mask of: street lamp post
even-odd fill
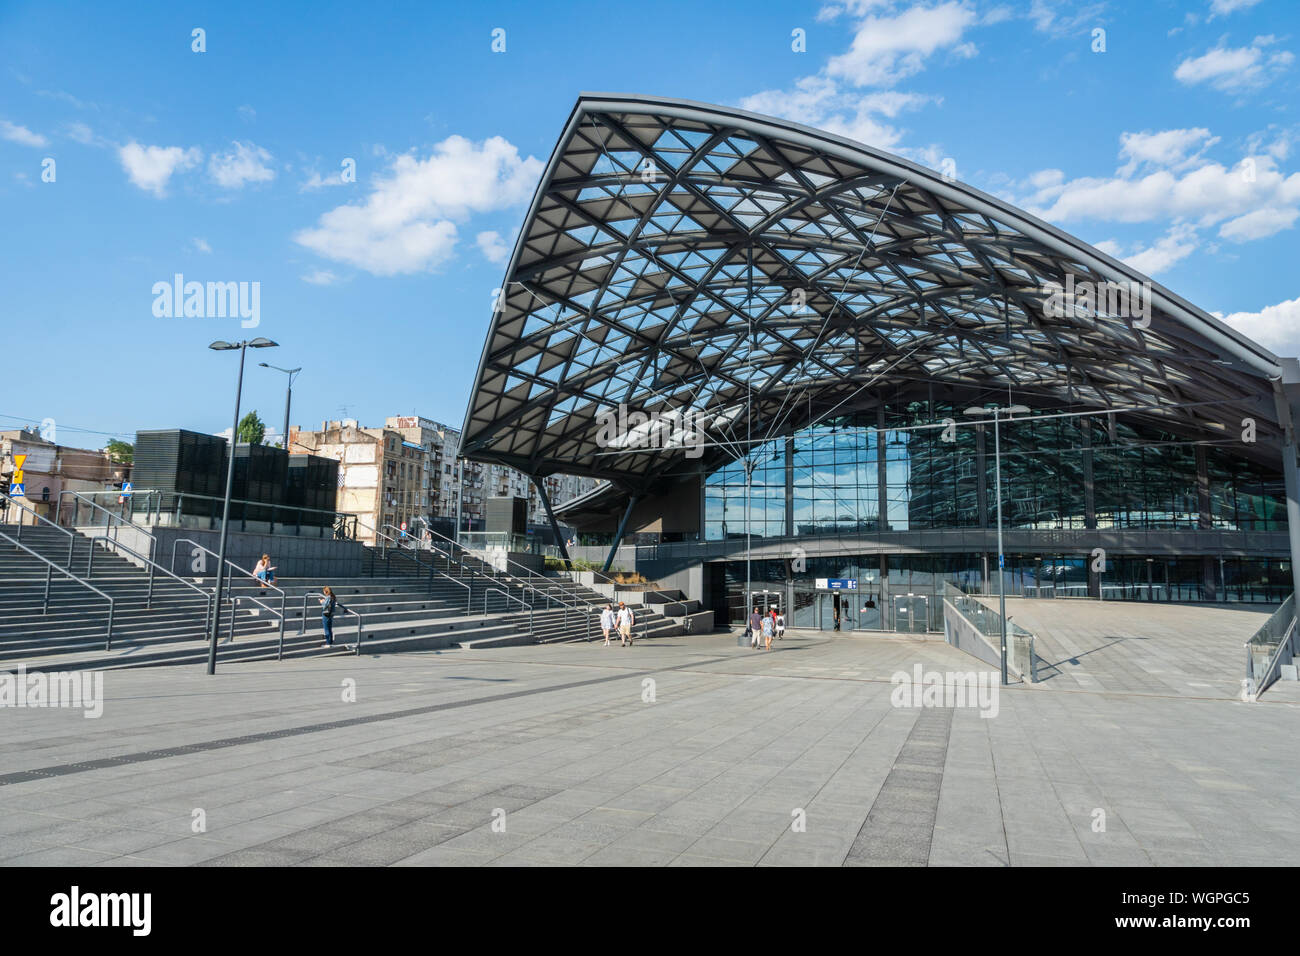
[[[210,349],[219,351],[240,350],[240,360],[227,473],[224,492],[222,521],[219,539],[215,594],[215,607],[210,626],[207,674],[215,674],[217,644],[218,640],[230,504],[232,495],[234,460],[237,447],[239,417],[245,354],[248,347],[259,348],[275,347],[279,344],[265,338],[260,337],[236,343],[216,341],[209,345]]]
[[[964,410],[966,416],[980,416],[992,413],[995,433],[995,487],[998,561],[997,573],[999,597],[1001,682],[1005,686],[1008,682],[1008,631],[1005,600],[1005,581],[1004,577],[1005,561],[1003,542],[1002,499],[1000,476],[1000,421],[1003,416],[1010,417],[1017,414],[1028,414],[1029,410],[1026,406],[1016,405],[1001,407],[995,405],[984,407],[971,407]]]
[[[286,369],[263,362],[259,366],[282,372],[288,376],[283,431],[283,446],[287,453],[289,449],[289,444],[290,411],[293,383],[296,375],[302,371],[301,367],[293,369]]]

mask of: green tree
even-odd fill
[[[238,428],[238,441],[255,445],[262,443],[265,433],[265,426],[258,416],[257,412],[254,410],[247,413],[240,421]]]
[[[133,463],[133,445],[123,441],[115,439],[110,439],[105,446],[105,451],[107,451],[110,459],[115,462],[127,464]]]

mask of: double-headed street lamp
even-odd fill
[[[995,434],[995,487],[997,534],[999,607],[1001,642],[1001,684],[1008,684],[1008,632],[1005,599],[1003,534],[1002,517],[1002,496],[1000,480],[1000,421],[1016,415],[1028,414],[1031,409],[1022,405],[1013,405],[1005,407],[992,405],[968,407],[962,413],[975,418],[992,414]]]
[[[287,453],[289,449],[289,444],[290,410],[293,384],[295,376],[302,371],[301,367],[293,369],[286,369],[263,362],[259,366],[279,371],[288,375],[283,432],[283,446]]]
[[[279,344],[265,338],[260,337],[235,343],[220,341],[210,343],[209,348],[217,351],[240,350],[240,358],[235,407],[230,444],[229,457],[223,504],[222,524],[220,529],[215,595],[215,612],[212,617],[207,672],[210,676],[215,673],[216,656],[218,639],[230,503],[232,494],[234,462],[238,439],[239,416],[245,353],[248,347],[261,348],[275,347]]]

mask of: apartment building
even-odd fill
[[[358,538],[374,544],[377,531],[396,537],[404,522],[411,535],[424,530],[419,518],[455,523],[461,477],[458,473],[459,430],[420,416],[389,416],[382,427],[364,428],[356,420],[326,421],[317,432],[290,427],[290,450],[332,457],[340,462],[337,510],[358,515]],[[527,498],[529,523],[544,524],[548,521],[542,500],[528,477],[512,468],[464,461],[463,492],[460,503],[463,527],[475,530],[483,529],[487,497],[509,496]],[[553,506],[588,491],[597,483],[594,479],[557,475],[544,479]]]

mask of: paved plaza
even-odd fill
[[[897,671],[964,672],[989,668],[940,641],[792,632],[769,653],[740,648],[731,634],[666,638],[625,648],[583,644],[230,665],[211,678],[191,666],[108,672],[103,717],[87,720],[75,709],[0,710],[0,854],[4,865],[990,865],[1248,865],[1293,860],[1300,851],[1295,788],[1300,705],[1285,696],[1245,704],[1216,686],[1199,695],[1051,680],[1002,690],[993,717],[974,707],[895,707],[890,679]]]

